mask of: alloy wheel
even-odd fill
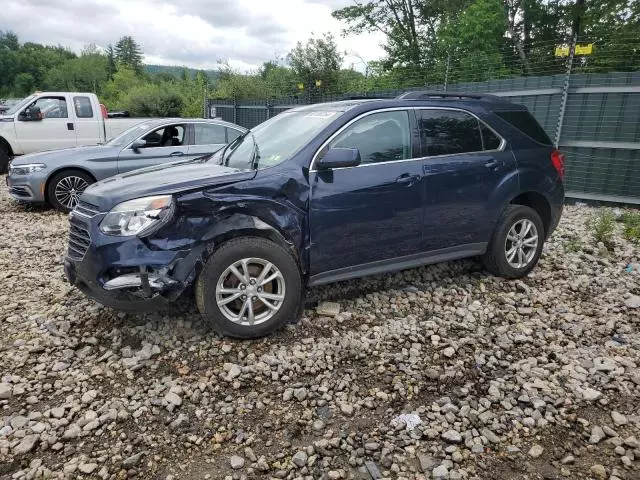
[[[55,186],[54,194],[58,202],[65,207],[72,210],[77,204],[80,196],[88,186],[88,184],[83,178],[76,176],[68,176],[62,178]]]
[[[510,266],[517,269],[521,269],[529,265],[534,258],[537,250],[539,241],[537,228],[531,220],[527,219],[520,219],[511,228],[508,233],[505,242],[505,254],[507,262]]]
[[[220,276],[216,286],[216,304],[224,316],[231,321],[240,325],[251,326],[258,325],[271,319],[280,309],[285,298],[285,283],[283,275],[274,264],[266,260],[258,258],[245,258],[231,264]]]

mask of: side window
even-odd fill
[[[182,146],[184,139],[185,129],[184,125],[179,124],[177,125],[171,125],[159,128],[149,133],[142,138],[147,143],[143,148],[165,147],[178,146]]]
[[[201,123],[194,123],[195,141],[194,145],[199,145],[222,144],[226,143],[225,136],[225,127],[220,125]]]
[[[242,135],[242,132],[236,129],[232,128],[227,128],[227,143],[230,143],[241,135]]]
[[[68,118],[67,103],[64,97],[41,97],[28,108],[34,111],[40,111],[39,115],[44,119],[55,118]]]
[[[357,121],[346,129],[332,141],[330,148],[340,147],[345,148],[357,148],[360,152],[362,163],[366,164],[400,160],[411,158],[411,137],[407,111],[389,111],[369,115]]]
[[[478,152],[483,150],[479,124],[477,119],[471,115],[463,112],[442,110],[419,110],[418,119],[423,155],[430,156]]]
[[[75,113],[78,118],[93,118],[93,111],[91,103],[89,97],[81,96],[83,97],[74,97],[74,103]]]
[[[484,150],[497,150],[502,142],[502,140],[490,129],[481,121],[480,126],[481,131],[483,140]]]

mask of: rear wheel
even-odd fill
[[[57,209],[66,212],[71,211],[77,204],[80,196],[89,185],[94,183],[94,179],[85,172],[78,170],[65,170],[54,175],[50,181],[47,190],[48,201]]]
[[[538,213],[530,207],[519,205],[509,205],[499,221],[489,245],[488,249],[483,258],[483,263],[486,269],[494,275],[506,278],[520,278],[526,276],[536,265],[542,252],[545,236],[543,223]]]
[[[231,240],[221,246],[208,260],[199,276],[196,286],[196,299],[199,310],[214,329],[224,335],[239,338],[255,338],[269,334],[297,318],[302,304],[302,282],[299,268],[295,259],[287,249],[269,240],[256,237],[246,237]]]
[[[4,141],[0,141],[0,174],[5,174],[8,170],[8,164],[10,160],[9,151],[8,145]]]

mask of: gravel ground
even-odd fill
[[[45,209],[21,207],[9,201],[3,181],[0,190],[0,478],[147,478],[170,479],[227,478],[354,478],[533,479],[551,478],[639,479],[640,467],[640,251],[616,232],[613,253],[595,244],[584,222],[595,209],[585,206],[567,206],[560,228],[549,242],[538,268],[524,281],[506,281],[486,275],[474,261],[454,262],[313,290],[312,297],[322,302],[319,309],[307,309],[301,322],[260,341],[231,341],[209,333],[188,301],[165,312],[143,316],[126,315],[97,305],[64,282],[60,261],[65,248],[67,216]]]

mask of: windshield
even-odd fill
[[[252,129],[249,134],[239,141],[235,146],[233,144],[222,162],[230,167],[241,169],[264,168],[276,165],[288,159],[313,138],[342,112],[329,110],[303,110],[284,112]]]
[[[145,123],[141,123],[129,128],[115,137],[106,142],[106,145],[115,146],[123,146],[127,145],[133,141],[140,136],[147,132],[152,126]]]
[[[17,102],[10,108],[5,112],[5,115],[12,115],[14,114],[24,106],[26,105],[36,98],[36,94],[29,96],[22,100]]]

